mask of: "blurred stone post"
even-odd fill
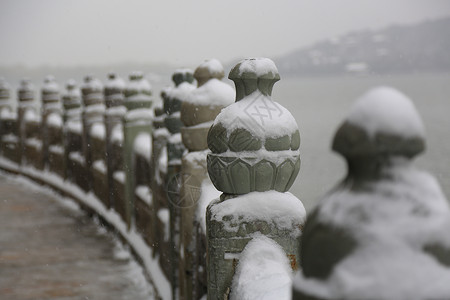
[[[84,105],[82,113],[83,135],[83,158],[80,162],[84,162],[84,172],[80,172],[77,176],[79,179],[79,186],[86,191],[92,188],[93,179],[91,171],[93,161],[92,154],[93,154],[92,147],[91,131],[94,125],[99,123],[103,125],[103,118],[105,109],[103,93],[103,86],[99,79],[89,75],[84,78],[84,82],[81,87],[83,104]]]
[[[392,88],[381,87],[371,90],[357,101],[335,135],[332,148],[347,160],[348,172],[346,178],[323,199],[308,217],[301,240],[301,270],[294,280],[293,299],[450,299],[450,244],[450,211],[448,202],[434,177],[425,172],[417,170],[411,164],[412,159],[425,149],[425,131],[421,120],[411,100]]]
[[[17,162],[17,151],[18,147],[17,128],[17,114],[12,111],[10,100],[10,85],[3,79],[5,78],[0,77],[0,152],[6,157],[12,160]]]
[[[170,278],[171,271],[170,254],[170,249],[169,208],[169,204],[167,200],[167,164],[168,160],[167,149],[167,143],[170,133],[165,126],[165,119],[167,115],[162,107],[156,107],[154,110],[155,116],[153,122],[154,129],[152,133],[152,169],[153,173],[152,188],[153,197],[154,229],[155,240],[154,249],[154,255],[159,255],[159,259],[160,265],[167,278]],[[161,91],[162,104],[168,100],[169,87]]]
[[[182,103],[188,95],[195,87],[192,83],[194,79],[191,69],[180,69],[175,71],[172,77],[175,87],[170,90],[164,103],[164,109],[167,115],[165,119],[165,125],[170,133],[167,144],[168,167],[167,172],[167,195],[169,203],[170,221],[170,247],[171,279],[173,290],[173,298],[178,297],[179,291],[179,275],[180,239],[180,209],[182,209],[183,200],[180,196],[180,191],[183,174],[181,172],[181,159],[184,152],[185,148],[182,142],[180,130],[183,124],[180,118],[180,112]]]
[[[199,202],[203,184],[205,180],[211,184],[207,175],[206,156],[208,152],[207,135],[213,121],[222,108],[234,102],[235,93],[232,87],[220,80],[224,77],[223,67],[219,61],[215,59],[203,61],[194,72],[194,76],[198,84],[197,89],[193,90],[181,106],[181,120],[185,126],[181,128],[182,142],[189,151],[182,158],[181,175],[182,182],[180,197],[185,200],[182,204],[180,225],[181,243],[181,253],[185,253],[180,258],[180,299],[199,299],[206,294],[206,242],[203,236],[197,236],[200,224],[197,213],[205,215],[206,211],[199,211]]]
[[[57,172],[54,165],[50,167],[51,164],[49,160],[52,155],[52,163],[61,164],[63,156],[62,139],[62,125],[63,125],[61,104],[60,102],[59,87],[52,75],[48,75],[44,80],[43,86],[41,90],[41,110],[42,130],[41,134],[43,146],[42,154],[44,163],[44,165],[48,165],[49,168]],[[50,156],[50,146],[53,152]],[[62,167],[59,171],[63,170]],[[56,173],[62,174],[61,172]]]
[[[66,89],[62,96],[64,110],[63,114],[64,130],[64,154],[65,172],[64,177],[75,183],[74,166],[70,159],[70,153],[74,153],[76,156],[81,157],[82,149],[82,124],[81,113],[82,115],[81,91],[77,86],[75,80],[71,79],[66,84]]]
[[[4,110],[11,111],[10,96],[10,86],[5,80],[3,77],[0,77],[0,115]]]
[[[124,203],[115,203],[117,211],[122,215],[129,228],[133,220],[134,203],[135,195],[135,148],[140,146],[136,144],[139,135],[146,135],[151,136],[152,129],[153,111],[150,109],[152,105],[151,90],[151,84],[146,80],[141,72],[133,72],[129,77],[130,80],[124,91],[125,97],[124,104],[128,111],[123,118],[124,143],[123,148],[123,158],[125,177]],[[150,145],[142,145],[150,147],[151,139],[146,139]],[[150,161],[150,153],[148,159]]]
[[[40,134],[40,117],[37,113],[36,105],[34,102],[34,95],[35,91],[34,87],[29,79],[23,79],[18,89],[18,100],[19,98],[18,113],[19,146],[18,153],[19,160],[22,164],[29,162],[39,169],[42,161],[41,156],[42,146],[42,142],[39,138]]]
[[[300,136],[296,122],[290,112],[270,98],[274,83],[280,79],[276,65],[268,58],[244,59],[231,70],[228,78],[234,81],[236,88],[236,102],[222,110],[215,120],[208,134],[208,146],[212,152],[207,157],[208,172],[212,182],[223,194],[208,206],[206,215],[207,241],[208,300],[228,299],[235,270],[238,263],[240,254],[256,233],[264,235],[279,244],[289,259],[293,270],[297,269],[301,249],[296,241],[300,236],[305,217],[305,210],[301,201],[287,191],[292,185],[300,169]]]
[[[109,207],[113,207],[114,199],[114,181],[113,174],[119,169],[118,163],[121,159],[115,155],[117,151],[114,151],[114,143],[112,138],[114,129],[123,135],[122,120],[126,113],[126,109],[124,105],[124,96],[123,92],[125,88],[125,81],[113,72],[108,74],[108,79],[105,84],[104,88],[104,92],[106,108],[104,118],[106,133],[106,154],[107,178],[108,201],[107,206]]]

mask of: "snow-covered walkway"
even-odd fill
[[[57,299],[61,300],[78,299],[131,299],[135,300],[146,299],[154,299],[152,286],[146,281],[141,268],[117,240],[103,228],[97,224],[73,203],[21,177],[0,173],[0,298],[12,300],[37,299]]]

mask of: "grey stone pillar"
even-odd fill
[[[152,105],[151,88],[150,83],[146,80],[141,72],[133,72],[129,78],[130,80],[124,92],[125,96],[124,105],[128,110],[123,119],[124,141],[123,149],[125,180],[125,203],[119,208],[122,216],[127,224],[131,226],[133,216],[135,193],[135,154],[134,150],[136,137],[141,134],[145,134],[151,136],[152,129],[153,111],[150,109]]]
[[[206,294],[206,269],[205,252],[206,248],[204,235],[197,236],[200,226],[197,213],[205,214],[205,211],[199,212],[199,202],[203,183],[211,184],[207,175],[206,156],[208,152],[207,135],[213,121],[222,108],[234,102],[235,92],[232,87],[220,80],[224,77],[223,65],[215,58],[201,63],[194,72],[194,76],[198,84],[197,89],[193,90],[182,104],[180,118],[184,125],[181,129],[182,140],[184,145],[190,151],[182,157],[181,175],[182,182],[180,197],[185,200],[181,204],[180,217],[181,253],[185,253],[180,258],[180,299],[199,299]]]
[[[286,193],[293,183],[300,169],[300,136],[296,122],[290,112],[270,98],[274,83],[280,79],[276,66],[270,59],[260,58],[243,60],[230,71],[229,78],[235,82],[236,90],[236,102],[222,110],[215,120],[208,134],[208,146],[212,152],[207,157],[208,172],[212,182],[218,190],[223,192],[220,198],[215,200],[208,206],[206,215],[207,241],[208,294],[208,300],[228,299],[236,266],[239,262],[239,256],[255,233],[260,233],[271,239],[280,245],[289,259],[293,270],[297,269],[300,252],[300,248],[296,240],[300,235],[305,217],[304,205],[292,194]]]
[[[4,156],[9,158],[14,157],[18,146],[17,143],[17,116],[14,112],[13,114],[10,101],[10,86],[3,77],[0,77],[0,151]]]
[[[122,161],[120,157],[116,157],[114,149],[114,143],[112,137],[113,130],[120,131],[123,136],[122,119],[126,113],[126,109],[124,105],[124,97],[125,81],[115,73],[108,73],[108,79],[105,84],[104,88],[104,92],[106,108],[104,118],[106,133],[106,152],[108,155],[106,156],[107,176],[107,189],[108,193],[106,207],[114,207],[114,182],[113,173],[119,170],[123,172],[123,168],[119,167],[118,161]]]
[[[180,194],[181,183],[183,175],[181,173],[181,159],[185,149],[181,139],[180,129],[184,125],[180,119],[180,113],[181,107],[187,96],[195,87],[192,83],[194,79],[191,69],[179,69],[173,74],[172,79],[175,84],[174,88],[170,89],[164,103],[164,109],[167,115],[165,119],[165,125],[170,133],[167,144],[168,165],[167,176],[167,194],[169,202],[170,222],[170,245],[171,279],[173,290],[173,298],[177,299],[179,292],[179,275],[180,239],[180,201],[182,201]]]
[[[44,83],[41,90],[41,110],[42,130],[41,134],[43,146],[42,153],[44,166],[48,164],[49,158],[49,149],[50,145],[62,145],[62,112],[60,100],[59,87],[52,75],[48,75],[44,80]],[[54,150],[58,151],[57,148],[53,147]],[[63,154],[61,151],[61,157]]]
[[[3,77],[0,77],[0,114],[3,110],[7,109],[5,110],[11,111],[10,95],[10,86],[5,80]]]
[[[410,160],[425,149],[425,132],[420,118],[411,101],[404,95],[394,89],[382,87],[370,91],[356,102],[334,136],[333,150],[342,155],[348,163],[348,173],[345,179],[323,199],[309,216],[301,239],[302,257],[302,268],[294,282],[293,299],[450,299],[450,237],[448,233],[450,214],[448,202],[435,179],[425,172],[416,170]]]
[[[81,156],[83,148],[82,139],[82,120],[81,116],[82,112],[81,91],[77,86],[75,80],[71,79],[66,84],[66,89],[62,96],[64,110],[63,114],[64,130],[64,156],[65,168],[64,177],[75,183],[74,170],[74,165],[70,159],[70,153],[78,153],[78,156]]]
[[[92,157],[93,152],[92,151],[91,130],[95,123],[99,123],[103,124],[103,118],[105,109],[103,93],[103,86],[99,79],[89,75],[84,78],[84,82],[81,87],[83,104],[82,118],[83,130],[83,143],[84,171],[84,175],[80,171],[79,184],[81,188],[87,191],[92,188],[92,184],[93,180],[91,170],[93,160]]]
[[[37,140],[36,137],[39,133],[39,129],[40,119],[37,113],[36,107],[34,101],[34,96],[35,90],[33,85],[29,79],[23,79],[21,82],[17,92],[18,92],[18,136],[19,140],[18,142],[17,161],[23,163],[25,162],[27,143],[26,144],[28,138],[34,138],[36,149],[42,148],[42,143]]]

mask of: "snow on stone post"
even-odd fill
[[[62,137],[62,112],[60,100],[59,87],[52,75],[48,75],[44,80],[44,83],[41,92],[42,136],[43,148],[42,152],[43,156],[44,164],[48,164],[48,166],[51,170],[58,171],[57,173],[62,174],[63,169],[57,169],[61,166],[61,162],[63,158]],[[52,153],[50,154],[50,148],[52,149]]]
[[[345,179],[325,197],[308,217],[301,240],[301,271],[294,280],[293,299],[450,299],[450,236],[448,232],[450,224],[450,212],[448,202],[434,177],[413,167],[411,160],[425,149],[425,132],[421,119],[410,99],[395,89],[381,86],[370,91],[357,101],[335,135],[332,149],[345,157],[348,165],[348,173]]]
[[[6,157],[15,157],[15,153],[17,148],[17,132],[16,127],[17,121],[16,114],[12,112],[10,100],[10,85],[5,81],[3,77],[0,77],[0,152]]]
[[[181,205],[181,224],[180,228],[181,240],[181,252],[185,255],[180,257],[180,299],[190,300],[199,299],[206,294],[206,242],[205,233],[197,236],[197,232],[202,232],[199,220],[204,220],[205,208],[204,203],[199,203],[202,188],[207,189],[214,189],[210,180],[207,175],[206,156],[209,151],[207,143],[207,134],[215,118],[221,109],[234,102],[235,92],[231,86],[221,81],[224,76],[223,65],[216,59],[205,60],[197,68],[193,74],[199,86],[189,94],[186,100],[182,103],[180,118],[184,125],[181,129],[182,140],[184,145],[190,151],[182,157],[181,175],[182,182],[180,197],[185,200]],[[204,196],[208,196],[206,191]]]
[[[78,163],[80,166],[80,172],[76,173],[80,187],[86,191],[92,188],[93,180],[91,171],[93,159],[92,158],[93,153],[91,135],[91,131],[95,124],[103,124],[103,117],[105,109],[103,94],[103,86],[99,79],[89,75],[84,78],[84,82],[81,87],[83,104],[84,105],[82,113],[83,135],[83,156]]]
[[[115,154],[113,140],[113,131],[120,131],[114,135],[123,136],[122,121],[123,117],[126,113],[126,109],[124,105],[124,97],[125,81],[115,73],[113,72],[108,74],[108,78],[104,86],[104,95],[106,108],[104,118],[105,127],[106,151],[107,154],[105,158],[106,159],[107,181],[107,194],[104,200],[107,207],[113,207],[114,190],[113,173],[118,170],[117,163],[120,159],[113,154]]]
[[[11,111],[10,98],[10,86],[5,80],[3,77],[0,77],[0,116],[2,116],[3,115],[1,113],[5,110]]]
[[[81,91],[77,86],[75,80],[71,79],[66,84],[66,89],[62,96],[64,110],[63,114],[64,130],[64,151],[65,173],[64,177],[72,182],[76,182],[74,173],[75,171],[74,167],[76,167],[70,158],[72,152],[72,157],[82,157],[82,126],[81,113],[82,115]]]
[[[208,134],[208,146],[212,152],[207,157],[208,172],[212,182],[223,194],[208,206],[206,216],[208,285],[208,299],[228,299],[236,266],[241,266],[240,254],[255,235],[262,235],[281,247],[284,257],[289,258],[292,269],[296,271],[300,252],[298,241],[305,218],[305,210],[301,201],[287,191],[293,183],[300,169],[300,137],[297,123],[289,111],[271,99],[272,86],[280,78],[275,64],[268,58],[246,59],[237,64],[230,72],[229,78],[235,82],[236,90],[236,102],[222,110],[215,120]],[[290,290],[290,281],[284,289]],[[236,286],[236,292],[244,287]],[[289,279],[289,273],[284,276]],[[272,270],[267,270],[268,275]],[[254,278],[249,281],[258,280]]]
[[[165,125],[171,135],[168,139],[167,146],[168,163],[167,178],[167,195],[169,203],[170,223],[170,249],[171,277],[173,297],[177,297],[179,286],[179,275],[180,239],[180,212],[183,199],[180,196],[181,181],[183,176],[181,172],[181,158],[185,150],[182,140],[180,130],[183,125],[180,119],[180,111],[183,101],[185,101],[188,95],[195,87],[192,83],[194,79],[191,69],[180,69],[175,71],[172,77],[175,87],[169,90],[166,100],[164,102],[164,109],[167,115],[165,119]]]
[[[165,119],[167,115],[162,107],[156,107],[154,110],[155,116],[153,122],[154,129],[152,133],[152,162],[151,164],[153,173],[152,180],[153,205],[154,207],[153,211],[154,229],[154,254],[159,256],[160,265],[166,277],[170,278],[171,271],[170,254],[170,244],[169,213],[167,193],[167,186],[166,182],[168,154],[167,153],[167,143],[170,133],[165,126]],[[167,87],[162,90],[160,95],[163,102],[169,101],[168,94],[171,87]]]
[[[150,109],[152,105],[151,90],[151,85],[144,77],[142,72],[132,72],[129,77],[130,80],[124,91],[125,97],[124,104],[128,111],[123,118],[124,143],[123,150],[125,179],[124,186],[125,197],[123,203],[116,203],[116,208],[130,228],[133,217],[136,184],[135,179],[135,155],[136,151],[144,152],[147,159],[150,160],[151,152],[151,135],[152,129],[153,111]]]
[[[40,116],[37,112],[34,100],[34,95],[35,91],[34,87],[29,79],[23,79],[18,89],[18,97],[19,101],[18,110],[19,134],[19,149],[18,154],[22,164],[27,163],[27,162],[40,169],[42,160],[40,155],[42,150],[42,142],[39,137],[40,133]]]

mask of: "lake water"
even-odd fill
[[[387,85],[398,89],[412,99],[422,117],[427,133],[426,137],[427,147],[426,151],[416,159],[415,165],[432,173],[438,180],[446,196],[450,198],[450,74],[411,75],[378,77],[358,77],[316,78],[312,79],[298,78],[283,79],[274,85],[273,99],[289,109],[296,119],[299,126],[301,137],[301,149],[302,166],[298,177],[290,191],[303,201],[307,210],[311,209],[321,197],[342,179],[346,173],[346,164],[342,157],[331,151],[331,142],[335,132],[349,110],[352,103],[370,88],[382,85]]]

